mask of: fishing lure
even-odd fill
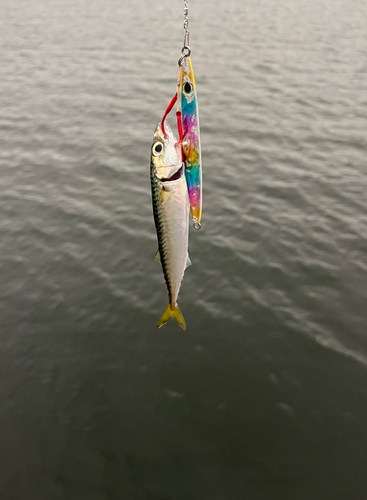
[[[188,16],[188,2],[185,0],[184,15],[184,41],[180,57],[178,61],[179,68],[176,94],[167,109],[162,121],[162,127],[164,133],[164,122],[167,115],[171,110],[177,100],[177,113],[176,111],[178,129],[180,140],[182,141],[183,159],[190,203],[190,209],[194,227],[196,229],[201,229],[202,203],[202,168],[198,102],[194,74],[191,59],[191,50],[189,45]]]
[[[182,129],[184,129],[183,146],[185,171],[189,195],[191,214],[195,229],[201,229],[202,199],[202,177],[201,154],[199,119],[198,105],[194,75],[190,56],[182,57],[182,61],[179,67],[177,102],[177,106],[178,110],[177,114],[179,119],[181,114]]]

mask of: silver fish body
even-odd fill
[[[153,211],[158,243],[158,250],[156,258],[161,264],[168,291],[169,303],[157,327],[162,326],[173,316],[182,328],[186,329],[185,321],[177,304],[177,299],[186,267],[191,264],[188,255],[189,216],[190,205],[185,175],[182,164],[181,153],[181,145],[176,140],[168,124],[165,126],[167,137],[165,137],[160,125],[157,126],[153,139],[151,159],[151,182]]]

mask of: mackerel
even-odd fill
[[[191,264],[188,253],[189,216],[190,206],[185,175],[182,163],[181,144],[176,141],[172,131],[167,123],[163,132],[160,124],[157,125],[153,138],[151,153],[151,184],[153,211],[158,243],[156,258],[161,264],[164,277],[167,286],[169,302],[158,324],[158,329],[162,326],[173,316],[181,327],[185,330],[186,326],[184,318],[177,303],[178,296],[185,269]]]

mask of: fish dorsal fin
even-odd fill
[[[187,253],[186,268],[192,265],[192,263],[190,259],[188,254]]]

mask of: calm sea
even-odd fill
[[[1,0],[0,11],[0,499],[7,500],[365,500],[367,496],[367,62],[367,3],[363,0],[237,0],[189,1],[191,44],[200,108],[204,178],[203,230],[190,232],[191,265],[184,277],[179,300],[188,328],[184,333],[173,321],[157,332],[156,325],[168,301],[161,268],[154,260],[157,246],[151,206],[149,163],[152,135],[174,93],[182,38],[183,2],[166,0]]]

